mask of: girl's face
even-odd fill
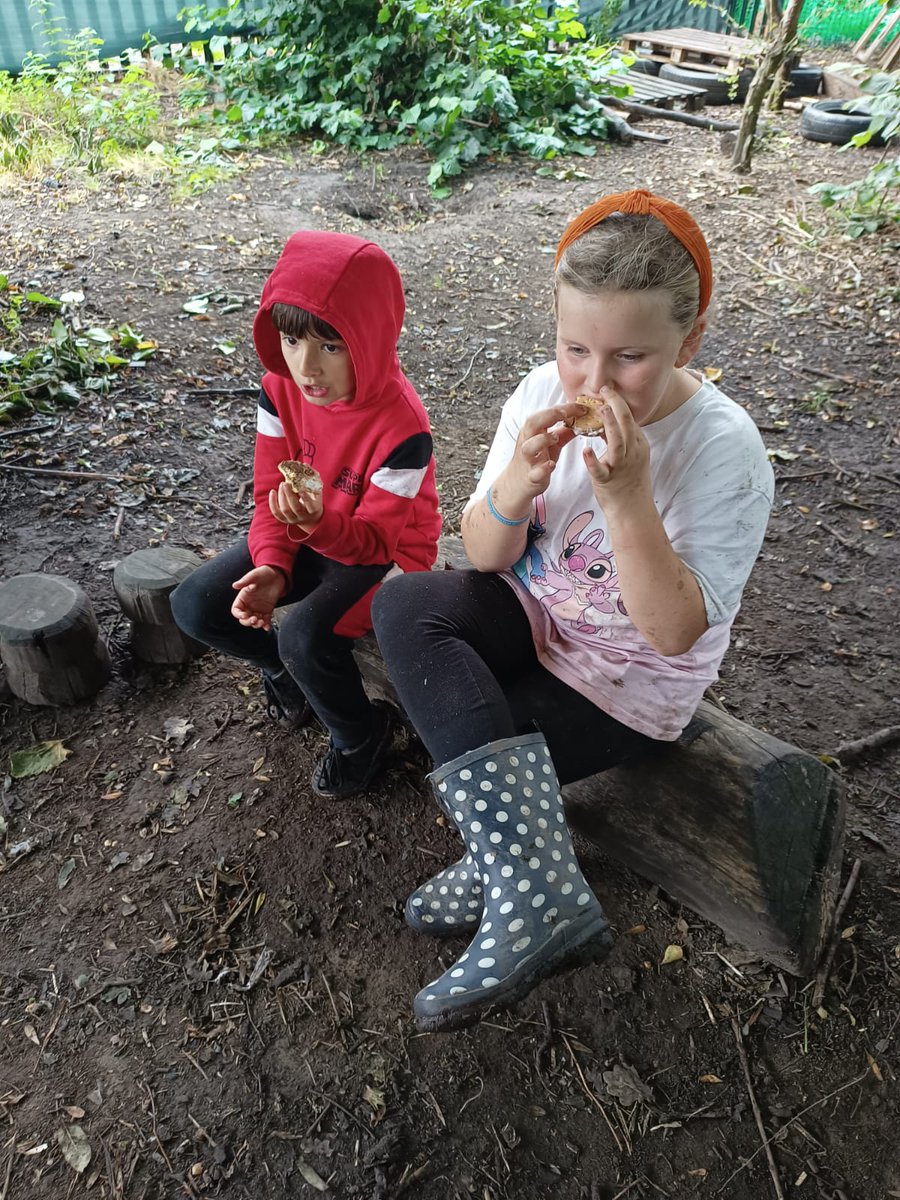
[[[349,350],[343,341],[330,341],[308,334],[301,339],[281,332],[281,348],[284,359],[292,378],[307,401],[316,406],[326,406],[339,401],[347,401],[353,398],[356,383],[354,370]]]
[[[589,295],[562,283],[557,293],[557,331],[556,358],[567,402],[583,394],[598,397],[604,385],[613,389],[625,399],[638,426],[648,425],[665,417],[682,405],[696,389],[697,383],[678,369],[690,361],[699,347],[706,321],[700,316],[687,333],[672,320],[670,295],[660,290],[635,292],[609,291]]]

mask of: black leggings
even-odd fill
[[[498,575],[467,570],[449,570],[398,576],[386,582],[376,595],[371,613],[379,645],[403,706],[437,765],[499,739],[540,730],[546,739],[562,784],[602,771],[656,745],[654,741],[620,723],[541,666],[537,658],[529,621],[511,586]]]
[[[292,607],[280,619],[276,633],[242,625],[229,612],[237,594],[231,584],[253,568],[245,537],[183,579],[171,596],[172,613],[181,630],[201,643],[275,673],[284,665],[340,748],[357,745],[371,732],[371,711],[353,655],[354,639],[336,634],[333,630],[345,613],[385,576],[389,565],[345,565],[326,558],[302,545],[295,561],[291,588],[278,604]]]

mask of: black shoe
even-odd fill
[[[300,729],[309,724],[315,715],[304,694],[286,669],[282,666],[281,671],[274,673],[264,670],[262,674],[262,681],[266,699],[266,710],[269,717],[293,729]]]
[[[381,770],[393,740],[394,724],[390,706],[378,701],[373,706],[373,729],[360,746],[350,750],[341,750],[331,744],[327,752],[317,765],[312,780],[313,789],[318,795],[333,798],[344,798],[364,791]]]

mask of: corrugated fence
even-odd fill
[[[103,52],[111,56],[127,48],[141,48],[147,32],[160,42],[185,40],[184,29],[177,17],[187,0],[55,0],[51,9],[69,35],[88,27],[104,39]],[[763,4],[763,0],[724,0],[722,4],[692,4],[687,0],[625,0],[611,27],[616,36],[633,31],[686,26],[721,32],[727,24],[723,11],[727,6],[732,21],[750,30]],[[846,0],[806,0],[801,21],[801,37],[826,44],[856,41],[880,12],[882,5],[875,1],[860,8]],[[0,69],[16,72],[28,51],[53,52],[41,30],[41,24],[28,0],[0,0]],[[585,17],[602,9],[607,0],[582,0],[581,10]]]

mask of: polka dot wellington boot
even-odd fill
[[[414,1003],[417,1026],[422,1031],[447,1031],[473,1024],[492,1007],[509,1007],[527,995],[538,981],[562,969],[604,959],[612,944],[609,923],[578,866],[566,821],[558,781],[544,737],[536,734],[501,740],[474,750],[437,769],[430,777],[442,804],[446,802],[476,864],[484,891],[484,907],[479,925],[467,950],[450,969],[419,992]]]
[[[416,889],[407,900],[405,908],[405,920],[415,931],[438,937],[463,936],[474,932],[480,921],[483,908],[483,890],[479,873],[472,854],[467,852],[463,857]]]

